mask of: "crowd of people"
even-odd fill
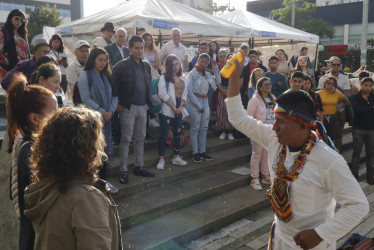
[[[107,169],[113,154],[113,145],[119,144],[119,184],[128,184],[130,180],[129,165],[129,145],[133,142],[135,159],[133,175],[145,177],[155,177],[155,173],[144,167],[144,141],[152,136],[150,126],[159,127],[158,150],[159,159],[155,168],[162,171],[166,166],[165,147],[168,135],[172,132],[173,144],[171,164],[185,166],[187,162],[180,153],[183,122],[189,117],[193,162],[212,161],[213,157],[206,152],[207,134],[211,117],[215,116],[218,139],[234,140],[240,133],[233,133],[235,128],[250,138],[251,158],[251,188],[262,191],[262,185],[272,185],[271,201],[273,208],[278,206],[278,199],[272,163],[282,147],[277,175],[285,169],[283,164],[292,166],[290,155],[295,158],[299,152],[318,158],[317,150],[323,159],[331,157],[341,162],[342,136],[349,110],[353,110],[353,151],[351,172],[357,180],[362,147],[365,143],[367,182],[374,186],[374,106],[373,79],[363,70],[357,83],[350,80],[342,71],[341,59],[333,56],[327,62],[329,72],[313,71],[307,48],[302,46],[299,53],[289,59],[284,49],[277,49],[265,64],[260,61],[260,52],[243,43],[239,48],[244,59],[230,79],[222,76],[220,72],[233,55],[214,41],[198,44],[198,54],[190,60],[183,44],[181,31],[177,28],[171,29],[171,39],[157,51],[152,34],[138,28],[138,34],[128,39],[126,30],[122,28],[115,30],[113,23],[106,22],[101,30],[102,36],[95,38],[92,45],[82,39],[75,43],[75,57],[69,65],[63,39],[59,34],[54,34],[48,43],[45,39],[35,39],[29,48],[27,40],[27,26],[24,13],[19,10],[12,10],[0,32],[0,73],[1,85],[7,92],[8,137],[7,151],[12,154],[10,186],[12,199],[21,222],[19,249],[61,249],[90,248],[121,249],[120,223],[117,211],[110,194],[118,192],[118,187],[107,181]],[[279,227],[286,232],[294,232],[292,228],[276,222],[274,244],[293,245],[278,237]],[[358,191],[359,187],[346,171],[339,171],[331,167],[329,175],[337,172]],[[151,93],[154,81],[161,110],[155,113],[150,108],[157,104]],[[284,116],[303,123],[301,128],[283,121]],[[323,139],[328,147],[324,152],[316,141]],[[333,196],[340,199],[341,191],[334,190]],[[326,198],[325,202],[318,205],[321,209],[331,201]],[[60,221],[60,212],[70,221]],[[340,187],[340,180],[326,180],[333,182]],[[276,214],[283,222],[283,211]],[[302,190],[290,195],[302,196]],[[314,200],[305,200],[304,208]],[[328,229],[317,230],[319,236]],[[280,185],[291,185],[282,179]],[[277,139],[271,131],[271,126],[276,132]],[[307,105],[301,104],[308,97]],[[306,193],[311,191],[301,187]],[[67,104],[73,101],[76,106]],[[241,112],[244,106],[247,112]],[[292,181],[298,177],[291,176]]]

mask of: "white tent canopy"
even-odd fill
[[[105,22],[113,22],[116,28],[123,28],[127,29],[137,27],[142,27],[155,36],[155,39],[165,41],[170,40],[170,30],[173,28],[179,28],[182,32],[182,39],[186,42],[198,42],[202,40],[216,40],[223,43],[231,40],[231,38],[240,38],[240,40],[247,40],[251,35],[249,29],[240,26],[185,5],[169,0],[131,0],[113,8],[108,9],[93,15],[56,27],[56,32],[65,35],[79,35],[97,32],[102,28]]]
[[[242,10],[237,10],[220,16],[221,19],[229,21],[233,23],[240,24],[245,27],[249,28],[255,40],[265,39],[263,40],[278,40],[283,39],[288,40],[308,42],[317,43],[319,42],[319,36],[302,31],[258,15]]]

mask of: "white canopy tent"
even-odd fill
[[[319,36],[309,33],[297,29],[266,18],[247,11],[241,10],[237,10],[227,14],[219,16],[221,19],[229,21],[233,23],[239,24],[249,29],[250,29],[251,33],[255,40],[261,42],[261,40],[266,41],[273,40],[272,44],[273,43],[277,44],[279,40],[287,41],[292,40],[296,42],[298,41],[315,43],[319,43]]]
[[[170,0],[131,0],[120,5],[100,12],[96,14],[56,27],[56,31],[64,36],[77,36],[87,34],[95,34],[102,28],[105,22],[110,22],[114,23],[115,28],[122,28],[129,29],[137,27],[142,27],[154,36],[155,40],[160,40],[164,42],[170,40],[170,30],[173,28],[179,28],[182,32],[182,38],[184,43],[197,43],[203,40],[208,41],[215,39],[222,44],[227,44],[233,38],[237,38],[245,42],[251,35],[248,29],[190,7]]]

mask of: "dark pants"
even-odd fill
[[[344,127],[346,120],[345,110],[341,112],[337,112],[337,115],[338,123],[336,135],[334,141],[335,146],[338,151],[341,152],[342,146],[342,139]]]
[[[19,241],[19,250],[33,250],[34,248],[34,243],[35,235],[33,227],[32,222],[29,218],[25,217],[22,212],[20,220],[20,224]]]
[[[179,151],[181,142],[180,138],[181,134],[181,130],[183,121],[182,118],[182,114],[177,115],[173,118],[164,115],[160,113],[159,115],[160,125],[160,132],[158,144],[159,155],[163,157],[165,153],[165,149],[166,139],[168,135],[170,129],[172,126],[173,132],[173,155],[179,155]],[[181,98],[176,98],[176,105],[177,109],[179,107],[181,102]]]
[[[360,162],[360,156],[363,145],[365,145],[366,155],[366,161],[367,175],[373,175],[374,173],[374,130],[364,130],[356,129],[354,128],[352,132],[353,140],[353,150],[352,159],[351,172],[354,174],[358,174]]]
[[[324,118],[324,125],[326,129],[328,135],[332,141],[334,141],[336,137],[338,126],[338,119],[336,114],[332,114],[334,115],[325,115]]]
[[[120,143],[121,137],[121,126],[119,117],[119,113],[116,111],[115,111],[111,119],[112,132],[113,140],[114,144],[118,145]]]

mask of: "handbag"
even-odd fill
[[[337,250],[369,250],[374,249],[374,240],[361,235],[357,233],[355,233]]]

